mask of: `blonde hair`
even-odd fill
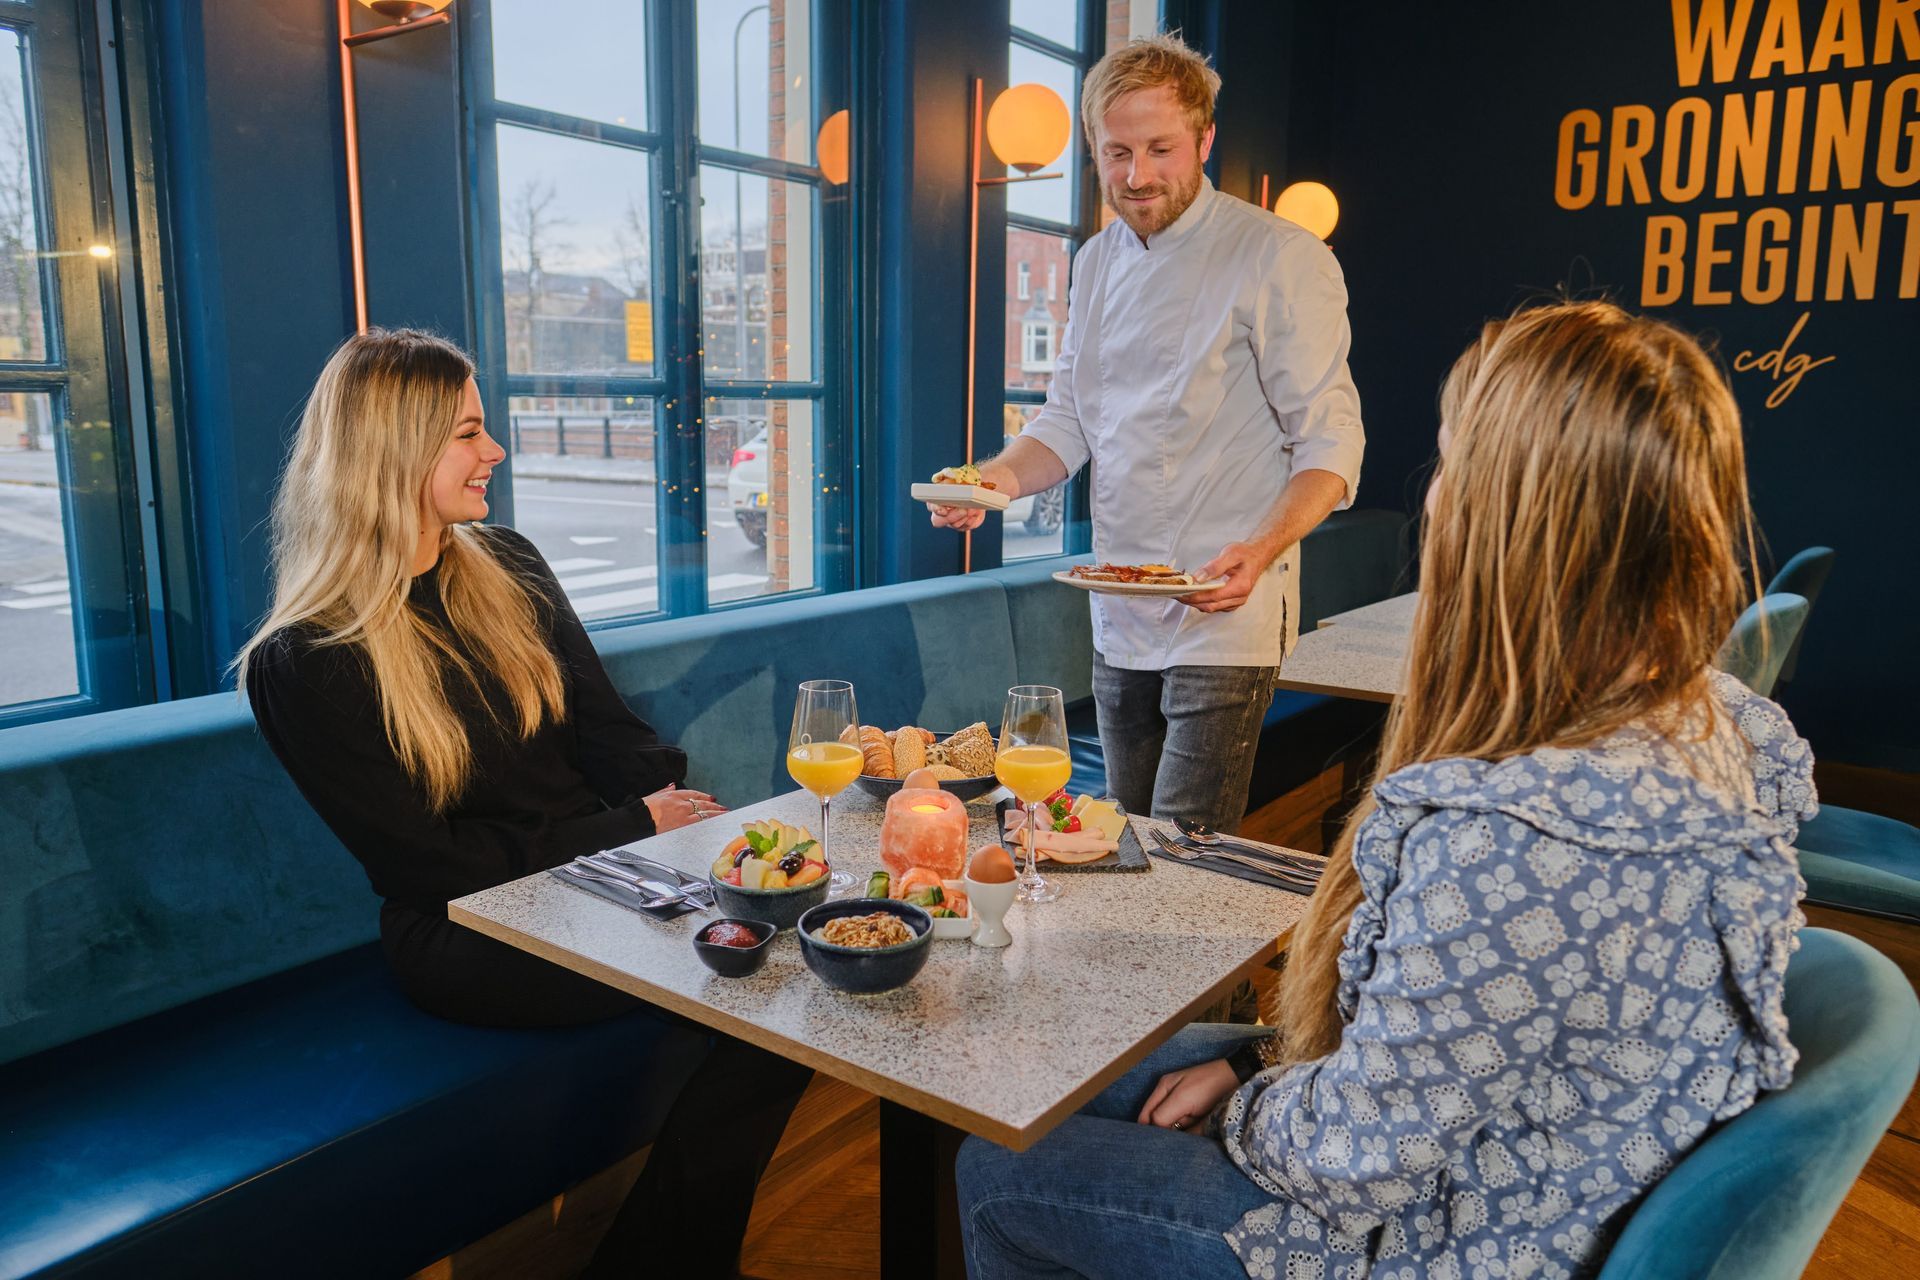
[[[451,440],[473,364],[457,347],[434,335],[414,330],[372,330],[346,340],[323,368],[307,403],[272,510],[273,603],[268,616],[234,661],[241,687],[262,643],[285,628],[304,625],[320,644],[352,646],[366,663],[378,695],[389,745],[437,813],[462,795],[473,765],[467,730],[448,701],[447,681],[455,680],[478,692],[480,667],[506,692],[514,724],[502,727],[526,739],[547,720],[565,718],[565,689],[555,656],[547,646],[535,596],[497,557],[484,527],[452,525],[443,533],[438,570],[439,586],[453,636],[410,605],[412,568],[427,506],[429,477]]]
[[[1442,393],[1442,416],[1451,437],[1422,537],[1420,599],[1412,630],[1405,689],[1389,713],[1374,782],[1409,763],[1454,757],[1495,760],[1550,745],[1577,747],[1650,715],[1713,724],[1705,671],[1755,585],[1740,567],[1755,560],[1738,409],[1718,369],[1687,334],[1601,301],[1542,306],[1490,324],[1452,369]],[[1273,1010],[1288,1061],[1306,1061],[1331,1052],[1341,1039],[1337,961],[1361,891],[1352,860],[1355,833],[1375,808],[1369,795],[1351,815],[1294,937]]]
[[[1215,100],[1222,81],[1206,59],[1175,34],[1163,33],[1133,39],[1102,57],[1086,77],[1082,90],[1081,119],[1090,146],[1096,145],[1095,127],[1120,98],[1132,92],[1165,85],[1173,88],[1177,102],[1188,117],[1197,138],[1213,124]]]

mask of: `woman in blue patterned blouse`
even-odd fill
[[[1782,1009],[1784,973],[1801,921],[1794,835],[1814,809],[1810,753],[1781,710],[1710,666],[1750,591],[1752,540],[1738,412],[1718,369],[1684,333],[1600,302],[1544,306],[1489,325],[1451,372],[1442,395],[1441,465],[1431,487],[1406,685],[1389,718],[1372,792],[1351,819],[1293,941],[1269,1028],[1192,1027],[1024,1155],[970,1139],[958,1165],[967,1259],[973,1277],[1254,1275],[1262,1280],[1575,1277],[1594,1273],[1628,1208],[1708,1130],[1789,1081],[1795,1058]]]

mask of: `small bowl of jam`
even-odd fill
[[[702,961],[716,973],[726,977],[743,977],[756,972],[765,962],[773,939],[778,931],[773,923],[746,919],[723,918],[705,925],[694,935],[693,946]]]

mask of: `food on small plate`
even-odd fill
[[[875,898],[882,898],[891,896],[891,874],[885,870],[880,870],[872,873],[869,879],[864,896]]]
[[[972,464],[963,464],[959,466],[944,468],[933,475],[932,484],[953,484],[979,487],[994,491],[996,486],[991,483],[983,481],[978,467]]]
[[[730,921],[723,921],[708,928],[700,937],[702,941],[717,945],[740,948],[750,948],[759,944],[760,939],[753,930],[741,924]]]
[[[1119,565],[1103,563],[1096,565],[1076,565],[1069,572],[1073,577],[1090,581],[1153,585],[1196,585],[1197,579],[1191,574],[1165,564]]]
[[[863,771],[869,776],[887,778],[897,777],[893,762],[893,749],[884,732],[873,726],[861,726],[859,730],[860,745],[863,753]]]
[[[821,848],[808,829],[773,820],[763,820],[745,825],[743,835],[727,844],[710,869],[715,879],[743,888],[755,890],[797,889],[811,884],[828,874],[828,864],[818,856]]]
[[[1060,863],[1075,864],[1091,862],[1117,851],[1126,820],[1114,803],[1083,794],[1075,798],[1063,790],[1054,793],[1040,808],[1041,825],[1035,835],[1035,854]],[[1005,828],[1009,840],[1024,847],[1025,809],[1013,808],[1007,812]]]
[[[973,854],[968,865],[968,878],[980,884],[995,884],[1011,882],[1015,877],[1015,870],[1011,856],[1006,849],[996,843],[982,847]]]
[[[914,941],[915,933],[897,914],[883,910],[864,915],[839,917],[828,921],[813,932],[814,939],[833,945],[866,949],[877,949],[901,945]]]

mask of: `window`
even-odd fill
[[[491,415],[508,419],[509,482],[496,511],[540,546],[584,620],[683,614],[768,595],[838,589],[851,581],[845,470],[853,453],[842,373],[851,289],[822,287],[842,261],[848,195],[817,168],[815,149],[839,76],[841,0],[579,0],[556,26],[547,0],[474,0],[460,9],[470,34],[469,93],[475,104],[475,173],[489,175],[478,194],[482,377]],[[681,244],[693,245],[694,270],[665,269]]]
[[[1051,373],[1054,359],[1054,326],[1051,320],[1023,321],[1022,330],[1022,371]]]
[[[1010,441],[1038,414],[1052,380],[1060,336],[1067,322],[1068,298],[1064,285],[1074,249],[1096,227],[1091,215],[1098,205],[1079,120],[1079,92],[1082,79],[1108,40],[1129,36],[1132,8],[1153,9],[1145,0],[1104,0],[1106,31],[1092,29],[1093,6],[1068,0],[1008,0],[1012,31],[1008,54],[1008,84],[1038,82],[1053,88],[1068,106],[1072,121],[1069,148],[1056,167],[1067,178],[1008,186],[1006,253],[1011,278],[1006,296],[1004,397],[1006,435]],[[1091,534],[1083,518],[1076,524],[1068,513],[1085,511],[1087,489],[1084,472],[1063,486],[1010,507],[1004,526],[1003,558],[1011,560],[1087,549]]]
[[[120,112],[147,124],[140,95],[121,100],[122,84],[140,85],[137,59],[102,67],[102,58],[119,59],[124,42],[88,39],[77,0],[36,0],[0,6],[0,655],[0,726],[171,696],[163,592],[146,575],[157,568],[160,520],[170,518],[157,493],[152,443],[172,422],[146,402],[147,369],[166,370],[163,344],[127,357],[133,327],[154,320],[123,257],[141,241],[114,221],[137,206],[128,174],[133,145]]]

